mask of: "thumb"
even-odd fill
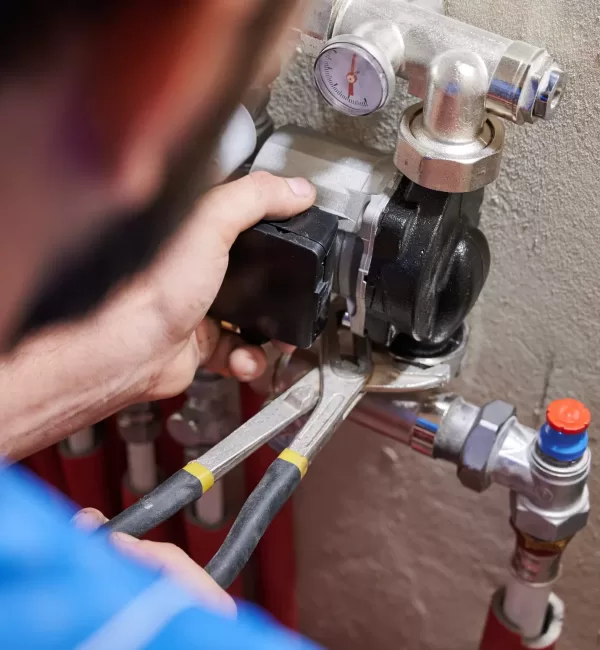
[[[222,246],[229,250],[239,234],[265,218],[290,218],[309,208],[314,203],[316,196],[315,188],[306,179],[300,178],[287,179],[274,176],[266,172],[256,172],[234,182],[219,187],[211,191],[200,204],[201,214],[201,225],[205,231],[210,231],[219,236]]]

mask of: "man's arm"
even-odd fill
[[[175,648],[225,650],[316,650],[315,646],[285,631],[240,603],[236,621],[233,601],[215,585],[210,585],[211,579],[180,550],[169,546],[135,540],[124,556],[122,543],[116,549],[105,533],[85,534],[68,523],[72,514],[69,506],[49,494],[45,487],[17,467],[0,469],[0,519],[4,525],[0,541],[0,634],[2,648],[60,650],[75,648],[88,650],[123,649],[171,650]]]
[[[220,333],[218,326],[205,316],[220,287],[227,267],[229,250],[239,233],[266,217],[290,217],[309,207],[314,200],[314,189],[303,179],[286,180],[259,173],[213,190],[200,203],[197,210],[149,269],[117,294],[99,311],[78,322],[49,329],[27,340],[0,364],[0,453],[12,459],[19,459],[109,415],[131,403],[159,399],[178,394],[188,386],[200,365],[231,374],[242,380],[249,381],[263,373],[266,363],[261,349],[243,345],[235,336]]]

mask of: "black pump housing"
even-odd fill
[[[367,282],[366,303],[366,335],[376,343],[390,346],[395,339],[405,347],[432,352],[442,349],[460,327],[479,296],[489,272],[490,251],[485,237],[478,227],[483,190],[465,194],[451,194],[429,190],[404,178],[381,216]],[[211,311],[212,316],[238,326],[246,339],[258,343],[274,338],[305,349],[311,345],[323,329],[333,288],[347,283],[337,283],[338,252],[343,234],[338,232],[338,216],[314,207],[297,217],[284,222],[264,222],[241,234],[232,249],[228,271],[223,286]]]

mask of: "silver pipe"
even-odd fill
[[[554,582],[539,584],[526,583],[513,573],[507,583],[503,605],[504,614],[522,633],[523,637],[527,639],[538,639],[543,631],[548,612],[548,607]]]
[[[93,427],[88,427],[70,435],[66,440],[66,444],[69,451],[75,456],[82,456],[87,454],[93,450],[95,446],[95,435]]]
[[[199,499],[196,500],[191,506],[191,510],[194,517],[197,521],[207,527],[212,528],[216,527],[223,523],[227,514],[227,509],[225,487],[223,480],[216,482],[212,488]],[[190,462],[202,456],[204,449],[189,447],[184,449],[184,457],[186,462]]]
[[[462,50],[452,50],[442,54],[432,61],[423,114],[423,125],[430,137],[440,142],[451,144],[469,144],[481,135],[486,117],[485,100],[489,81],[484,62],[478,54]]]
[[[434,453],[434,443],[436,436],[436,432],[449,408],[456,398],[455,394],[424,393],[415,395],[413,400],[401,400],[379,395],[366,395],[351,413],[348,419],[353,422],[369,429],[374,432],[402,443],[419,453],[432,457]],[[433,426],[428,426],[420,422],[421,419]]]
[[[488,80],[486,107],[491,113],[519,124],[533,122],[535,118],[550,119],[555,113],[562,97],[567,78],[546,50],[483,30],[419,6],[419,2],[406,2],[402,0],[323,0],[315,3],[303,30],[313,41],[322,42],[337,36],[357,34],[367,25],[376,23],[392,25],[396,28],[403,43],[404,63],[398,70],[398,74],[409,82],[408,93],[425,100],[430,67],[435,58],[449,51],[461,50],[479,54],[486,69]],[[312,53],[316,50],[312,46],[306,50]]]
[[[148,442],[130,443],[126,443],[127,465],[127,474],[129,485],[135,494],[147,494],[158,485],[158,470],[156,460],[156,455],[155,446],[153,440]]]

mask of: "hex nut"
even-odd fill
[[[117,425],[120,435],[127,443],[136,444],[154,442],[158,437],[162,429],[159,412],[154,404],[146,403],[141,403],[129,406],[120,412],[117,416]]]
[[[553,542],[568,539],[583,529],[587,525],[590,509],[589,491],[587,486],[579,502],[571,508],[561,511],[545,511],[537,508],[523,495],[511,493],[511,520],[517,530],[543,541]]]
[[[491,483],[491,479],[488,473],[487,469],[494,452],[501,431],[505,423],[511,418],[515,416],[516,411],[513,405],[497,400],[483,406],[478,417],[470,431],[462,448],[458,472],[458,478],[464,486],[477,492],[483,492]]]
[[[554,65],[545,75],[539,86],[533,109],[533,115],[538,118],[549,120],[554,116],[562,99],[567,81],[567,77],[566,73]]]
[[[417,103],[405,110],[401,120],[397,145],[394,160],[396,167],[412,181],[433,190],[455,193],[461,193],[474,191],[494,181],[499,174],[504,140],[504,126],[498,118],[489,115],[482,133],[478,139],[472,143],[462,144],[452,144],[438,141],[430,138],[423,126],[423,103]]]

